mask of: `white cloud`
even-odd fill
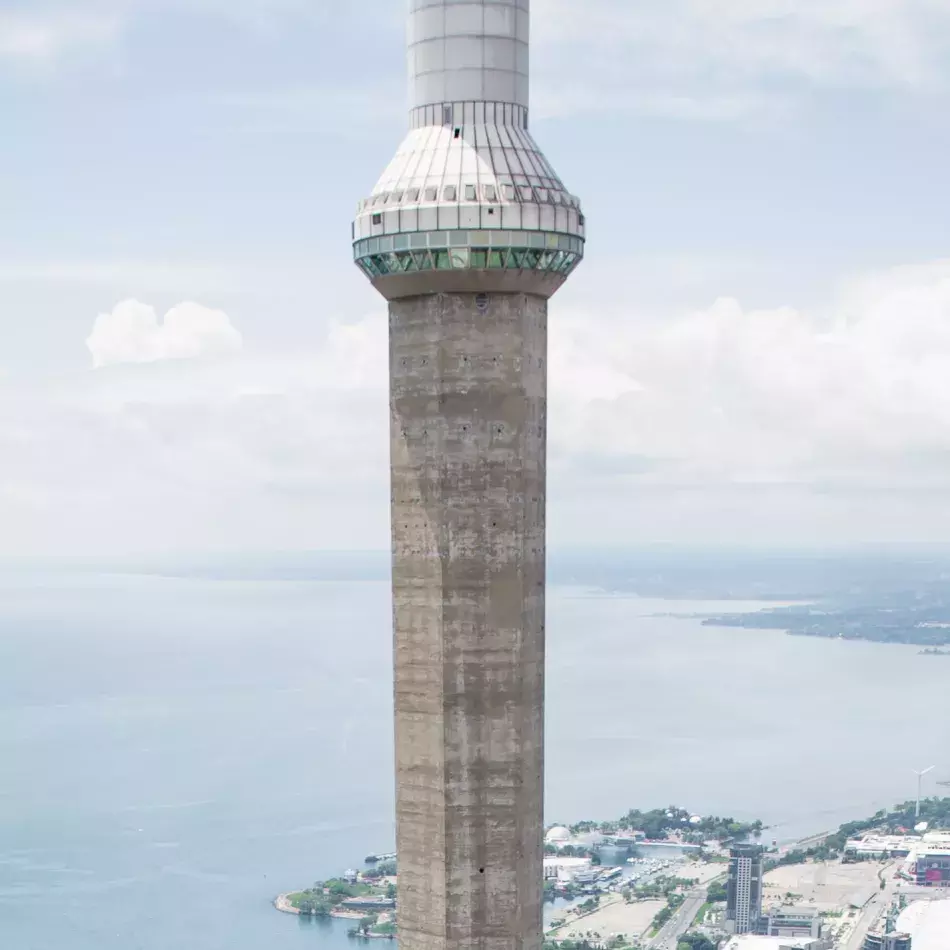
[[[8,258],[0,266],[0,284],[44,284],[104,285],[134,287],[151,292],[182,292],[194,287],[203,292],[228,292],[247,285],[237,267],[203,266],[192,263],[139,261],[118,259],[106,260],[78,260],[42,261]]]
[[[109,313],[100,314],[86,343],[96,368],[121,363],[144,363],[170,359],[180,359],[231,354],[241,350],[242,338],[225,313],[192,303],[183,303],[170,310],[161,322],[154,308],[134,300],[128,300],[119,304]]]
[[[950,486],[950,260],[868,277],[846,285],[832,307],[811,314],[790,307],[747,312],[737,301],[725,297],[708,309],[665,322],[574,318],[558,341],[552,366],[553,418],[560,419],[553,448],[559,457],[582,467],[587,456],[614,473],[630,470],[639,481],[689,485],[794,483],[847,489],[865,486]],[[612,379],[611,389],[599,398],[585,398]],[[557,382],[561,373],[572,381],[567,389],[559,391]]]
[[[50,63],[75,50],[108,44],[115,40],[119,32],[120,20],[115,14],[91,8],[83,10],[64,6],[45,10],[25,8],[0,11],[0,58],[45,64]]]
[[[582,5],[566,0],[535,0],[532,12],[541,107],[548,113],[588,110],[628,111],[712,119],[733,119],[750,113],[769,114],[776,108],[785,111],[796,96],[817,89],[894,88],[917,92],[946,91],[950,77],[950,7],[941,0],[664,0],[590,0]]]
[[[702,310],[660,320],[641,315],[569,312],[555,298],[551,311],[550,500],[552,543],[640,540],[948,540],[950,534],[950,260],[878,274],[848,282],[828,305],[812,312],[788,307],[750,311],[727,297]],[[388,543],[387,322],[381,311],[356,324],[333,323],[318,350],[270,356],[244,352],[227,361],[178,360],[138,363],[27,387],[12,380],[0,388],[0,550],[63,551],[381,547]],[[214,352],[230,337],[228,317],[190,304],[162,322],[142,304],[125,304],[97,322],[100,363]]]
[[[102,553],[132,551],[322,547],[384,547],[388,531],[388,427],[385,318],[379,315],[358,324],[333,326],[320,350],[272,359],[239,357],[225,361],[170,361],[114,367],[109,373],[88,373],[27,386],[0,387],[0,517],[4,526],[0,553]]]
[[[143,13],[150,13],[218,16],[257,30],[270,29],[289,20],[320,22],[338,6],[325,0],[189,0],[52,0],[11,0],[9,9],[0,11],[0,57],[50,66],[72,52],[114,45],[120,40],[135,17]]]

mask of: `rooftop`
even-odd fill
[[[918,901],[910,905],[899,917],[897,927],[899,931],[907,932],[913,937],[913,950],[947,950],[950,931],[950,899],[931,901]]]
[[[775,916],[779,916],[803,918],[813,918],[819,916],[820,910],[816,907],[804,906],[798,905],[794,906],[786,905],[772,905],[766,909],[766,913]]]
[[[778,937],[744,935],[732,937],[722,950],[786,950],[786,948],[796,948],[796,950],[806,950],[810,947],[819,945],[819,941],[811,937]]]

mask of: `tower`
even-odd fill
[[[370,195],[360,200],[353,231],[355,261],[389,303],[397,833],[400,946],[405,950],[537,950],[541,942],[542,864],[547,302],[583,257],[585,232],[580,203],[564,186],[530,135],[528,94],[529,0],[409,0],[410,131]]]
[[[726,930],[731,933],[740,934],[755,933],[762,914],[763,850],[760,846],[752,844],[737,844],[731,848],[727,889]]]

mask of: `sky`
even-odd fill
[[[950,2],[936,0],[532,0],[532,132],[570,190],[583,199],[588,228],[587,260],[551,303],[549,541],[554,547],[664,543],[820,546],[860,542],[950,542],[950,192],[945,182],[950,142]],[[403,0],[0,0],[0,555],[385,548],[388,544],[388,431],[385,306],[352,263],[348,236],[356,201],[370,191],[407,128]]]

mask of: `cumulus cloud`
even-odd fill
[[[160,320],[154,308],[134,300],[119,303],[111,312],[99,315],[86,342],[96,368],[121,363],[143,363],[164,360],[229,355],[242,348],[242,335],[233,327],[227,314],[192,303],[183,303],[173,308]]]
[[[830,307],[813,313],[789,307],[748,311],[735,299],[723,298],[707,309],[666,321],[608,321],[577,317],[565,326],[554,353],[552,392],[557,405],[555,451],[581,465],[585,457],[611,460],[610,472],[624,471],[624,458],[638,478],[671,484],[771,484],[788,482],[821,485],[935,485],[950,486],[950,261],[867,277],[847,284]],[[569,386],[559,391],[558,379],[569,379]]]
[[[849,282],[823,308],[748,309],[729,297],[680,316],[570,312],[554,300],[551,323],[549,502],[553,543],[646,540],[916,540],[950,535],[950,260],[877,274]],[[0,523],[5,524],[0,550],[63,551],[383,547],[387,544],[388,496],[387,322],[381,311],[357,323],[330,323],[323,344],[311,352],[267,356],[242,352],[229,361],[166,360],[142,372],[134,365],[119,373],[89,373],[26,390],[19,381],[0,386]],[[195,305],[160,323],[149,307],[123,304],[99,324],[100,360],[115,362],[210,351],[196,327],[229,328],[227,317],[189,319],[188,313],[210,313]]]

